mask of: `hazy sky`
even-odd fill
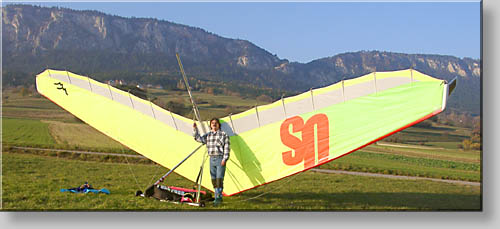
[[[30,4],[45,6],[58,6],[75,9],[88,9],[125,17],[140,17],[155,18],[201,28],[227,38],[237,38],[247,40],[281,58],[304,63],[320,58],[331,56],[341,53],[365,50],[375,50],[416,54],[438,54],[479,59],[480,55],[480,1],[436,2],[368,2],[191,2],[63,2],[31,2]]]

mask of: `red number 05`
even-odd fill
[[[283,162],[287,165],[296,165],[304,161],[304,168],[309,168],[316,165],[315,138],[314,126],[316,126],[317,145],[318,153],[318,163],[320,163],[327,160],[329,155],[329,126],[328,117],[324,114],[317,114],[309,118],[304,124],[304,120],[300,117],[296,116],[287,119],[281,124],[280,133],[282,143],[293,150],[287,151],[282,153]],[[290,133],[290,124],[292,128],[293,133],[301,132],[302,136],[301,140]]]

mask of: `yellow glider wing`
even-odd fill
[[[226,170],[226,176],[224,182],[224,195],[231,195],[301,172],[336,159],[400,130],[426,119],[444,110],[448,93],[448,85],[445,81],[433,78],[414,70],[409,69],[398,71],[373,73],[287,98],[234,115],[222,118],[221,129],[230,136],[231,154]],[[37,87],[40,93],[95,128],[139,153],[168,168],[172,168],[198,145],[191,136],[192,128],[191,120],[164,110],[153,104],[107,85],[82,76],[63,71],[46,70],[37,76]],[[203,154],[195,155],[176,170],[177,173],[192,181],[196,180]],[[207,174],[203,176],[202,185],[212,191],[210,176]]]
[[[174,113],[169,112],[150,102],[139,98],[131,94],[83,76],[77,75],[66,71],[46,70],[35,77],[38,92],[91,126],[117,141],[157,163],[171,169],[197,147],[201,144],[194,141],[192,136],[192,121]],[[203,148],[194,155],[175,171],[190,180],[196,180],[203,157]],[[210,189],[211,185],[210,176],[204,176],[202,185]]]

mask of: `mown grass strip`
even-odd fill
[[[56,142],[49,133],[48,124],[42,122],[37,120],[10,118],[2,117],[2,141],[8,144],[30,144],[43,146],[47,146],[54,145]]]
[[[115,153],[134,154],[138,154],[129,149],[87,125],[82,123],[68,123],[57,121],[42,121],[24,118],[16,118],[2,117],[2,143],[6,146],[20,146],[59,149],[76,150]]]
[[[466,151],[454,149],[432,148],[417,148],[418,146],[411,147],[411,145],[405,145],[409,147],[396,147],[380,145],[371,145],[363,149],[364,151],[371,152],[392,154],[422,158],[427,158],[454,161],[460,162],[479,163],[481,158],[479,151]]]
[[[480,171],[480,164],[476,163],[469,163],[459,162],[444,160],[421,158],[409,157],[398,155],[382,154],[372,153],[361,151],[356,152],[356,156],[362,157],[366,159],[373,159],[377,160],[379,159],[397,162],[402,163],[413,164],[426,167],[441,168],[448,168],[461,170],[472,171]]]
[[[51,134],[59,145],[63,145],[65,149],[70,146],[74,147],[89,148],[116,149],[125,148],[124,146],[98,131],[90,126],[83,123],[67,123],[56,121],[43,121],[49,124],[49,130]]]

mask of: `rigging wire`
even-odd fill
[[[159,170],[158,168],[162,168],[156,163],[155,162],[155,167],[156,167],[155,171],[153,174],[152,178],[151,178],[149,183],[148,183],[144,186],[145,188],[143,189],[139,183],[139,182],[136,175],[132,169],[130,164],[131,164],[128,160],[126,156],[125,158],[127,163],[127,167],[128,167],[135,181],[137,186],[138,186],[139,190],[143,190],[147,188],[152,182],[153,184],[154,178],[158,176]],[[193,108],[187,115],[188,117],[191,116],[194,111]],[[123,145],[121,145],[121,148],[122,154],[125,154],[123,149]],[[146,96],[148,96],[149,93],[145,92]],[[195,115],[193,115],[193,122],[195,118]]]
[[[131,167],[131,164],[127,157],[125,157],[127,166],[139,190],[143,190],[137,177],[137,176]],[[154,180],[156,176],[157,177],[159,172],[159,168],[163,168],[156,163],[155,162],[155,167],[156,167],[155,171],[149,183],[143,186],[147,188]],[[186,115],[189,117],[191,115],[194,122],[196,117],[200,115],[196,115],[197,108],[195,104],[193,104],[193,109],[190,109],[190,112]],[[146,91],[143,93],[149,98],[158,98],[153,94]],[[126,154],[124,148],[125,146],[120,143],[120,149],[122,154]],[[200,124],[204,127],[202,122],[200,120]],[[150,99],[149,101],[153,103]],[[162,106],[156,105],[160,107]],[[167,109],[166,106],[165,109]]]
[[[189,94],[193,107],[187,115],[187,117],[191,116],[194,123],[196,118],[200,123],[204,128],[202,121],[198,118],[200,118],[198,108],[195,103],[189,89],[189,84],[186,82],[186,87],[188,87]],[[270,193],[282,187],[290,182],[296,178],[298,174],[292,177],[278,186],[270,190],[249,198],[241,200],[234,201],[233,203],[248,201],[255,199]],[[129,170],[134,180],[136,185],[139,190],[143,190],[141,186],[137,176],[133,170],[130,162],[126,156],[125,157],[126,162]],[[154,164],[155,170],[152,176],[148,183],[145,187],[146,187],[153,182],[159,171],[159,168],[163,168],[156,163]],[[120,148],[121,154],[125,155],[125,149],[124,151],[125,146],[120,143]],[[153,94],[145,91],[145,96],[157,97]],[[203,160],[202,165],[206,162],[207,156],[205,151],[205,156]],[[187,81],[186,77],[182,71],[185,82]],[[197,189],[201,188],[199,185]],[[180,62],[178,63],[182,66]],[[202,172],[203,170],[199,171]],[[201,179],[200,182],[201,185]]]
[[[125,156],[126,162],[127,162],[127,166],[134,179],[137,186],[141,191],[141,188],[137,178],[131,167],[130,162],[129,162],[127,157]],[[124,148],[125,146],[120,143],[120,149],[122,154],[125,155],[125,153]],[[120,131],[120,129],[117,130]]]
[[[148,184],[152,184],[154,181],[156,176],[157,177],[158,175],[160,170],[158,169],[163,167],[161,166],[157,163],[155,163],[155,168],[152,176],[149,182],[148,183]]]
[[[137,178],[131,167],[130,163],[127,158],[128,157],[125,157],[126,161],[128,166],[127,166],[132,174],[136,184],[139,190],[142,190]]]
[[[147,184],[151,184],[154,183],[155,179],[155,177],[158,177],[159,172],[158,168],[159,168],[163,167],[161,166],[157,163],[155,163],[156,169],[154,173],[153,174],[152,178],[151,178],[149,183]],[[192,114],[193,110],[190,110],[190,113],[187,114],[188,117]],[[193,122],[194,120],[194,115],[193,117]],[[147,185],[146,187],[148,187]]]

